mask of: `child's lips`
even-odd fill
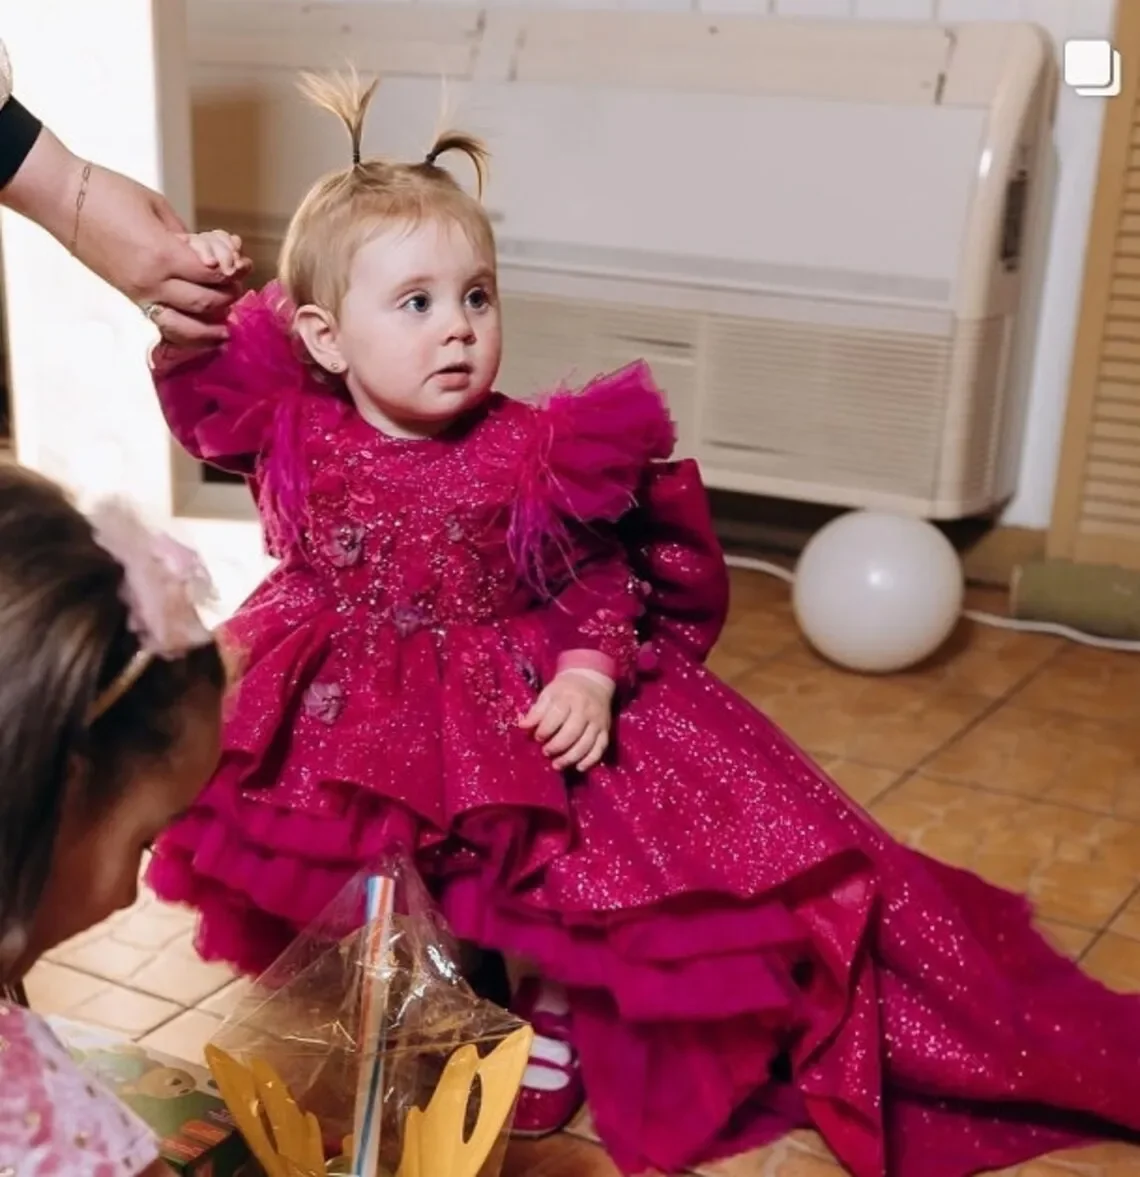
[[[468,363],[459,363],[443,367],[434,373],[434,378],[438,385],[446,390],[462,390],[470,384],[473,371],[472,365]]]

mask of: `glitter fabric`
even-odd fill
[[[585,1082],[598,1130],[622,1170],[675,1172],[812,1122],[856,1177],[966,1177],[1094,1136],[1140,1130],[1140,1003],[1089,980],[1034,933],[1024,900],[895,844],[764,717],[702,666],[724,620],[726,577],[695,466],[663,462],[671,429],[646,370],[636,366],[538,408],[495,397],[440,439],[410,443],[381,437],[334,394],[294,374],[292,392],[257,374],[256,355],[282,341],[237,331],[227,348],[158,379],[169,423],[190,451],[250,475],[259,494],[264,449],[286,433],[274,416],[287,411],[305,470],[280,470],[281,486],[306,486],[303,536],[227,627],[246,668],[228,713],[223,764],[197,806],[160,841],[149,877],[160,895],[198,907],[202,953],[260,970],[354,873],[395,840],[411,847],[454,929],[471,942],[529,959],[568,989]],[[565,650],[601,649],[622,668],[613,748],[587,778],[560,775],[518,724]],[[261,496],[268,537],[291,535],[272,514],[288,495]]]
[[[0,1002],[0,1177],[130,1177],[147,1171],[160,1158],[157,1142],[151,1129],[81,1069],[44,1023],[29,1011]]]

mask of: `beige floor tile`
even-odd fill
[[[738,652],[739,646],[723,641],[714,650],[707,661],[708,668],[724,682],[732,684],[748,672],[755,669],[757,664],[756,659]]]
[[[1097,934],[1094,930],[1059,923],[1039,918],[1036,922],[1038,928],[1055,949],[1074,960],[1079,959],[1093,941]]]
[[[700,1177],[846,1177],[848,1171],[833,1159],[785,1147],[783,1142],[775,1146],[727,1160],[716,1165],[703,1167],[697,1171]]]
[[[155,954],[151,960],[134,974],[131,980],[132,986],[186,1006],[195,1005],[227,986],[234,978],[233,971],[224,965],[206,963],[200,960],[194,951],[190,934],[184,933]]]
[[[1107,931],[1089,949],[1082,962],[1084,970],[1117,992],[1140,994],[1140,941],[1115,934]]]
[[[1101,929],[1135,889],[1136,864],[1140,861],[1140,825],[1105,816],[988,792],[920,776],[908,780],[871,807],[872,813],[895,837],[942,860],[972,870],[997,885],[1028,894],[1042,918],[1093,929]]]
[[[179,1007],[174,1003],[116,985],[110,984],[88,1000],[74,1007],[69,1013],[75,1020],[91,1022],[136,1038],[153,1030],[179,1013]]]
[[[45,1016],[70,1014],[75,1008],[90,1000],[108,988],[106,981],[42,959],[33,968],[25,979],[26,990],[30,1004],[39,1013]]]
[[[799,632],[789,608],[768,607],[743,612],[731,613],[720,643],[737,655],[756,661],[766,659],[800,643]]]
[[[767,1147],[745,1155],[699,1168],[694,1177],[848,1177],[848,1171],[838,1164],[815,1132],[795,1132]],[[613,1177],[615,1171],[582,1139],[562,1135],[537,1145],[514,1145],[510,1151],[502,1177]],[[1042,1157],[982,1177],[1140,1177],[1140,1148],[1121,1144],[1103,1144]]]
[[[1118,723],[1110,723],[1032,709],[1010,703],[998,709],[937,754],[923,769],[930,776],[982,785],[992,789],[1140,820],[1140,731]]]
[[[756,667],[757,663],[790,646],[796,641],[798,632],[792,614],[788,587],[775,579],[752,573],[732,570],[731,608],[722,637],[709,660],[709,668],[725,681],[731,683]]]
[[[903,682],[919,679],[939,682],[948,687],[994,699],[1004,698],[1056,655],[1062,644],[1060,639],[1000,629],[964,619],[945,645],[930,659],[916,667],[891,677],[896,681]]]
[[[1070,1150],[1009,1170],[1010,1177],[1140,1177],[1140,1147],[1116,1143],[1109,1143],[1078,1149]]]
[[[833,1157],[817,1133],[805,1130],[795,1132],[765,1148],[738,1158],[703,1167],[697,1171],[697,1177],[748,1177],[753,1174],[765,1177],[784,1172],[771,1166],[799,1161],[804,1165],[817,1164],[816,1170],[804,1169],[805,1175],[830,1177],[842,1171],[835,1168]],[[595,1143],[597,1139],[588,1111],[583,1110],[567,1130],[567,1135]],[[798,1170],[792,1168],[787,1171],[794,1177],[798,1177]],[[817,1168],[820,1162],[824,1163],[824,1169]]]
[[[203,1063],[203,1049],[221,1024],[221,1019],[198,1010],[191,1010],[183,1012],[141,1039],[141,1043],[163,1053],[197,1064]]]
[[[195,916],[190,911],[162,904],[147,894],[137,906],[127,913],[114,930],[113,937],[117,942],[145,950],[157,951],[184,937],[193,929]]]
[[[730,585],[730,616],[744,616],[751,612],[762,610],[782,612],[791,618],[792,612],[791,601],[792,595],[791,584],[775,576],[732,567],[729,571]]]
[[[841,1177],[845,1172],[815,1132],[807,1131],[796,1131],[770,1145],[735,1158],[704,1166],[697,1170],[698,1177]]]
[[[175,1002],[183,1006],[194,1006],[226,986],[232,979],[232,972],[222,967],[168,954],[156,957],[135,974],[130,983],[141,990]]]
[[[1009,594],[1007,589],[994,586],[968,584],[966,588],[965,601],[965,608],[994,614],[1000,617],[1006,617],[1010,616],[1009,605]]]
[[[1014,698],[1019,705],[1110,722],[1133,723],[1140,718],[1140,659],[1131,653],[1101,650],[1068,643],[1043,672],[1032,679]]]
[[[961,691],[932,680],[860,676],[831,668],[811,654],[800,651],[770,659],[738,681],[736,688],[803,748],[818,758],[837,757],[901,771],[912,768],[952,739],[993,704],[982,694]]]
[[[848,1171],[836,1162],[799,1154],[791,1154],[761,1161],[755,1157],[747,1155],[724,1162],[720,1168],[703,1169],[699,1172],[714,1177],[848,1177]]]
[[[80,947],[95,940],[107,938],[114,926],[117,916],[113,916],[109,920],[88,929],[57,946],[46,954],[48,959],[56,959],[63,953]]]
[[[1116,934],[1134,939],[1140,940],[1140,890],[1138,890],[1121,913],[1110,925],[1110,930]]]
[[[110,981],[121,983],[129,981],[135,973],[152,959],[152,951],[121,943],[113,938],[114,928],[105,928],[102,935],[89,938],[80,943],[70,943],[50,954],[50,958],[55,962]]]
[[[1079,1177],[1104,1177],[1104,1170],[1099,1166],[1085,1166],[1076,1171],[1053,1156],[1030,1161],[995,1173],[986,1174],[982,1177]]]
[[[901,775],[897,770],[868,765],[839,758],[825,758],[820,766],[854,802],[862,806],[867,806],[898,781]]]
[[[204,1012],[223,1019],[227,1017],[236,1009],[239,1002],[249,989],[250,983],[247,979],[242,978],[232,981],[223,988],[196,1004],[196,1008]]]
[[[588,1106],[583,1107],[567,1127],[566,1131],[569,1135],[594,1142],[598,1142],[598,1138]]]

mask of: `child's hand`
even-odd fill
[[[613,680],[592,670],[567,670],[558,674],[542,692],[531,710],[520,722],[524,729],[533,731],[535,739],[542,743],[547,756],[554,758],[554,768],[560,771],[570,768],[585,772],[600,762],[608,745],[612,718]]]
[[[185,242],[201,263],[220,274],[225,281],[219,284],[218,289],[227,291],[230,301],[238,297],[242,290],[242,280],[252,268],[252,260],[242,255],[242,239],[221,229],[202,233],[178,235]],[[168,316],[161,313],[167,309],[159,304],[144,304],[147,315],[158,328],[163,340],[163,347],[176,358],[188,350],[193,351],[212,344],[190,343],[184,337],[184,332],[176,334],[175,325],[166,323]],[[198,316],[199,323],[222,323],[228,310],[228,302],[219,314]]]
[[[252,266],[252,262],[242,254],[242,238],[220,229],[211,231],[189,235],[186,239],[191,248],[203,263],[218,270],[227,277],[240,277],[247,273]]]

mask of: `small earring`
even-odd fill
[[[341,372],[345,366],[342,360],[334,360],[330,362],[329,367],[330,371],[337,373]]]

